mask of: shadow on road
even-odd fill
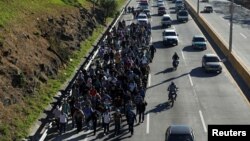
[[[190,46],[185,46],[182,50],[186,52],[200,52],[204,50],[199,49],[195,49],[191,46],[193,45],[188,45]]]
[[[158,75],[162,73],[168,73],[173,71],[173,68],[171,67],[169,68],[167,68],[164,70],[156,73],[155,75]]]
[[[179,78],[189,74],[190,73],[185,73],[179,76],[170,78],[161,82],[161,83],[156,84],[149,87],[146,89],[151,89],[152,88],[160,85],[166,83],[170,81],[172,81]]]
[[[150,29],[155,30],[161,30],[162,28],[162,26],[160,25],[156,25],[158,26],[154,26]]]
[[[213,77],[218,75],[218,73],[214,72],[208,72],[210,73],[205,72],[205,71],[202,67],[199,67],[192,69],[190,73],[191,76],[196,77]]]
[[[171,107],[168,102],[163,102],[165,103],[161,103],[156,106],[152,109],[146,112],[147,113],[157,113],[165,111],[171,108]],[[167,97],[166,98],[167,100]]]

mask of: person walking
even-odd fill
[[[142,102],[141,101],[138,107],[139,117],[139,123],[142,122],[143,124],[145,111],[146,109],[147,103],[144,99]]]
[[[150,62],[152,62],[154,57],[155,51],[156,53],[156,47],[155,49],[154,45],[150,45],[150,48],[151,58]]]
[[[103,120],[104,134],[105,135],[109,133],[109,126],[111,119],[111,115],[109,111],[107,110],[109,109],[105,109],[105,112],[103,114]]]
[[[127,119],[129,127],[129,132],[131,133],[131,137],[133,135],[134,131],[134,121],[138,122],[137,121],[136,116],[134,112],[131,110],[130,110],[128,114],[128,121]]]
[[[52,113],[54,114],[55,121],[57,129],[58,131],[60,128],[60,124],[59,123],[61,111],[59,106],[55,106],[57,107],[54,109]]]
[[[120,132],[120,128],[121,124],[122,120],[121,122],[122,116],[119,109],[118,108],[114,114],[115,129],[115,135],[118,135]]]
[[[93,135],[97,134],[96,133],[96,131],[97,125],[98,115],[96,110],[94,110],[91,116],[91,119],[93,123]]]
[[[61,112],[61,113],[59,117],[60,123],[60,134],[67,132],[66,131],[66,126],[68,117],[67,114],[62,111]]]
[[[85,118],[83,111],[80,109],[76,109],[73,115],[72,121],[73,120],[74,120],[73,124],[76,123],[77,131],[78,134],[82,129],[83,122]],[[74,124],[73,127],[74,129]]]

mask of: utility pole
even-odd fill
[[[230,18],[230,27],[229,42],[229,50],[228,57],[232,52],[232,43],[233,37],[232,39],[233,33],[233,20],[234,6],[234,0],[231,0],[230,11],[230,15],[231,13]]]
[[[199,15],[199,10],[200,0],[197,0],[197,15]]]

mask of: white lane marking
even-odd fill
[[[149,74],[148,77],[148,82],[147,86],[149,87],[151,84],[151,74]]]
[[[151,35],[150,43],[152,43],[152,37]]]
[[[92,57],[88,63],[85,68],[85,70],[88,70],[89,67],[95,57],[99,51],[99,47]]]
[[[188,75],[191,85],[192,87],[193,85],[193,84],[190,74]]]
[[[186,64],[185,55],[184,57],[184,53],[181,49],[182,56],[184,61],[185,66],[188,66]]]
[[[88,140],[87,136],[84,140],[84,141],[88,141]],[[92,131],[88,130],[87,133],[88,134]]]
[[[203,117],[202,112],[203,111],[199,110],[199,114],[202,122],[203,127],[205,132],[207,132],[207,130],[205,122]]]
[[[185,57],[183,51],[181,51],[183,59],[185,60]]]
[[[149,119],[149,114],[147,114],[147,123],[146,130],[146,134],[149,134],[149,121],[150,117]]]
[[[240,35],[246,39],[247,38],[244,34],[240,33]]]

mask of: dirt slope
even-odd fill
[[[57,12],[51,13],[47,12],[41,13],[32,12],[23,10],[22,19],[21,21],[16,21],[14,20],[5,27],[0,27],[0,141],[2,137],[8,136],[10,140],[16,140],[20,136],[15,131],[16,126],[14,124],[18,117],[25,117],[25,114],[30,114],[25,109],[26,103],[22,102],[25,98],[33,96],[36,89],[42,84],[47,82],[48,78],[56,78],[59,68],[65,67],[65,65],[68,61],[71,54],[80,48],[80,43],[90,36],[97,24],[100,24],[103,20],[101,17],[103,12],[97,9],[94,15],[88,9],[71,6],[72,7],[54,7]]]

